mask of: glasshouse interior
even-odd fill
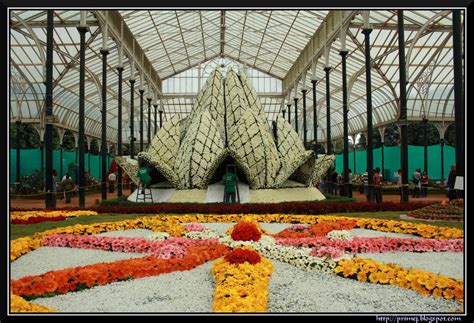
[[[9,228],[7,248],[10,255],[8,314],[23,313],[203,313],[421,313],[465,316],[464,248],[465,190],[465,9],[372,10],[256,9],[45,10],[17,8],[8,10],[9,105]]]

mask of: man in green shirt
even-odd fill
[[[224,190],[224,203],[235,203],[236,199],[236,192],[237,178],[235,174],[228,168],[222,179],[222,183],[223,183],[225,187]],[[231,200],[232,202],[229,201]]]
[[[148,185],[151,183],[151,178],[150,174],[152,170],[148,167],[141,166],[139,170],[137,175],[143,188],[142,195],[144,192],[144,188],[149,186]]]

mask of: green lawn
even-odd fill
[[[29,236],[37,232],[40,232],[60,227],[70,226],[77,224],[89,224],[94,223],[118,221],[146,216],[146,214],[110,214],[105,213],[95,216],[91,216],[72,218],[59,222],[44,222],[35,224],[25,225],[19,224],[10,226],[10,238],[15,239],[26,236]],[[335,213],[335,215],[383,219],[400,220],[399,216],[403,211],[387,211],[388,212],[342,213]],[[464,223],[456,222],[449,222],[443,221],[429,222],[417,220],[407,220],[405,221],[416,223],[424,223],[439,226],[454,227],[463,230],[464,226]]]

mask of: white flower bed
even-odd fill
[[[128,281],[119,282],[58,296],[33,300],[32,303],[38,304],[56,309],[63,312],[152,312],[212,312],[214,291],[215,287],[211,272],[212,262],[208,262],[189,271],[180,271]]]
[[[351,241],[353,238],[352,234],[347,230],[333,230],[326,235],[327,238],[331,240],[336,240]]]
[[[462,306],[458,302],[437,297],[429,297],[423,296],[412,290],[390,285],[369,284],[331,274],[316,272],[309,273],[279,261],[272,261],[275,269],[270,278],[269,291],[269,301],[268,306],[269,312],[288,312],[299,313],[303,312],[326,313],[436,313],[443,313],[455,311]]]
[[[264,236],[258,241],[234,241],[230,236],[226,236],[219,239],[220,242],[234,248],[242,246],[248,246],[252,247],[260,253],[264,257],[289,263],[301,269],[308,271],[313,271],[332,272],[336,265],[336,261],[329,258],[324,259],[310,255],[311,248],[286,246],[276,244],[275,239],[270,236]],[[346,254],[337,260],[352,258],[352,255]]]
[[[161,241],[166,240],[171,236],[166,232],[157,232],[150,235],[146,236],[147,239],[152,240]]]

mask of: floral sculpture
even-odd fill
[[[313,151],[306,150],[301,140],[290,124],[283,117],[277,116],[275,134],[269,126],[258,97],[244,71],[237,73],[230,69],[224,79],[217,68],[210,76],[197,98],[190,115],[181,121],[179,115],[175,115],[161,127],[146,151],[138,153],[138,161],[125,157],[116,157],[117,162],[137,185],[138,183],[137,172],[140,163],[154,168],[175,187],[179,189],[207,188],[220,164],[229,156],[234,160],[236,165],[245,175],[251,189],[280,188],[290,178],[309,186],[316,186],[320,179],[326,172],[335,159],[333,154],[317,159]]]

